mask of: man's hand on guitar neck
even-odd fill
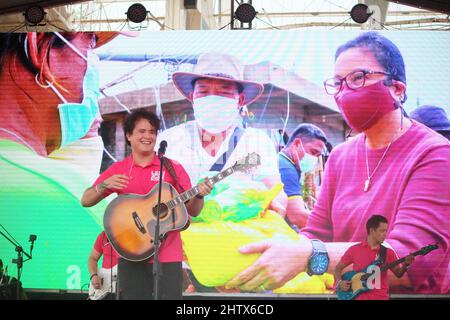
[[[410,264],[411,265],[415,258],[414,255],[411,254],[405,257],[405,264],[404,262],[405,267],[409,268]]]
[[[391,269],[397,278],[401,278],[407,271],[414,260],[414,256],[411,254],[407,256],[406,255],[405,260],[403,266],[400,266],[398,265],[392,269]]]
[[[203,198],[203,197],[208,195],[211,193],[213,186],[213,184],[209,181],[207,177],[206,177],[197,185],[199,192],[197,196],[199,198]]]
[[[199,193],[188,202],[187,201],[186,207],[190,215],[196,217],[201,211],[203,207],[204,203],[204,196],[205,196],[211,193],[213,186],[213,184],[207,179],[209,178],[204,178],[197,186]]]

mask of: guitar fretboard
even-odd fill
[[[198,186],[197,184],[196,186],[184,192],[177,197],[167,202],[166,204],[169,210],[173,209],[173,208],[182,203],[184,203],[195,196],[200,193],[200,189],[199,191]],[[234,167],[231,167],[227,169],[208,179],[208,181],[213,185],[235,172],[235,171]]]
[[[430,245],[412,253],[413,256],[424,255],[428,254],[429,252],[434,250],[438,248],[437,244],[435,245]],[[382,272],[388,270],[397,265],[404,262],[406,260],[406,256],[395,261],[380,268],[381,273]],[[361,277],[361,280],[367,280],[372,274],[367,273]]]
[[[399,264],[404,262],[406,259],[406,257],[403,257],[381,268],[379,269],[382,271],[384,271],[390,269],[395,266]],[[417,251],[411,254],[414,256],[416,256],[420,254],[420,251]]]

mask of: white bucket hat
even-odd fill
[[[253,102],[262,94],[264,87],[262,84],[250,81],[243,80],[243,67],[237,58],[226,54],[214,52],[209,52],[200,55],[192,73],[186,72],[175,72],[172,77],[173,81],[175,85],[182,95],[189,99],[194,90],[195,81],[199,79],[215,79],[229,81],[237,83],[240,88],[240,93],[243,93],[244,97],[243,105],[247,105]]]

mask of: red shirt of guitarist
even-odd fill
[[[117,265],[119,256],[115,249],[112,246],[105,232],[103,230],[98,236],[95,242],[94,247],[95,250],[103,255],[102,267],[106,269],[110,269],[116,265]]]
[[[123,194],[133,194],[146,195],[159,181],[159,176],[160,162],[159,158],[155,155],[152,162],[144,167],[135,164],[131,156],[126,157],[125,159],[112,165],[100,175],[94,183],[94,187],[111,176],[118,174],[128,175],[129,181],[127,187],[120,190],[112,190],[106,189],[103,196],[106,197],[112,193]],[[168,233],[166,238],[162,241],[158,257],[159,261],[164,263],[173,262],[181,262],[183,259],[181,238],[179,231],[175,230]],[[185,191],[191,188],[190,178],[182,166],[174,160],[170,160],[172,163],[178,179],[179,184]],[[182,191],[171,176],[165,167],[163,167],[163,181],[168,183],[175,187],[180,194]],[[153,263],[153,258],[148,262]]]
[[[372,263],[379,258],[380,247],[373,249],[368,245],[367,240],[350,247],[345,253],[340,262],[346,266],[353,264],[353,270],[356,271],[364,270]],[[369,286],[373,286],[373,289],[362,293],[355,298],[355,300],[389,300],[388,270],[381,272],[376,272],[373,278],[369,278]],[[380,268],[399,259],[396,253],[391,249],[387,247],[385,262],[379,266]]]

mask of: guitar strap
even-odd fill
[[[211,167],[208,171],[221,171],[227,160],[231,155],[244,132],[244,128],[236,127],[231,137],[230,138],[227,151],[224,152]],[[163,156],[163,164],[169,173],[171,177],[175,180],[176,185],[175,187],[183,192],[185,191],[183,187],[179,184],[179,181],[174,169],[171,161],[167,158]]]
[[[224,152],[211,167],[208,171],[214,171],[221,172],[223,168],[227,161],[230,157],[241,137],[244,132],[244,128],[236,127],[232,135],[229,140],[228,147],[227,151]]]
[[[163,166],[166,168],[170,175],[175,181],[175,189],[180,190],[182,194],[185,191],[183,187],[179,184],[179,181],[174,169],[172,162],[168,158],[164,157],[163,158]],[[165,240],[167,238],[168,234],[167,232],[161,239],[161,241]],[[173,213],[172,216],[173,223],[175,223],[175,216]],[[172,214],[174,211],[174,209],[172,209]]]
[[[179,181],[174,169],[172,162],[167,158],[165,157],[163,157],[163,164],[165,168],[166,168],[170,175],[175,181],[175,188],[181,190],[181,192],[183,192],[185,191],[183,187],[179,184]]]
[[[387,248],[382,245],[380,245],[379,257],[378,262],[379,260],[379,265],[385,264],[384,263],[386,260]]]

